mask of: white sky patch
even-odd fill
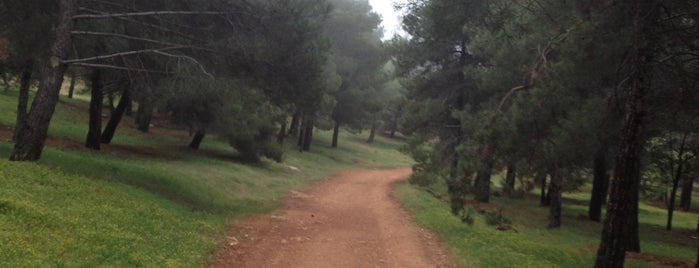
[[[374,11],[382,16],[382,25],[385,31],[383,39],[385,40],[390,39],[396,34],[405,35],[401,28],[401,15],[394,10],[394,4],[403,2],[403,0],[368,0],[372,6]]]

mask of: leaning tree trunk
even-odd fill
[[[332,142],[331,146],[334,148],[337,148],[338,146],[338,141],[340,125],[341,125],[340,121],[336,119],[335,122],[334,128],[333,129]]]
[[[629,68],[628,77],[626,82],[628,94],[625,104],[626,108],[625,117],[621,133],[619,147],[620,151],[617,156],[609,203],[595,263],[595,267],[623,267],[625,260],[625,253],[628,248],[630,239],[627,235],[634,230],[629,230],[629,221],[634,213],[634,207],[638,207],[638,186],[640,182],[640,175],[641,157],[644,141],[643,136],[644,104],[647,92],[650,87],[649,68],[653,57],[654,42],[648,37],[653,35],[652,26],[659,16],[659,0],[636,0],[633,4],[633,47],[627,52],[629,56],[626,61]]]
[[[563,179],[559,168],[557,163],[554,163],[554,168],[553,166],[550,173],[551,180],[548,195],[550,200],[549,203],[549,219],[548,228],[559,228],[561,225],[561,219],[562,197],[562,189]]]
[[[89,106],[89,128],[85,145],[88,148],[95,150],[100,150],[101,138],[102,113],[103,95],[102,86],[103,88],[102,79],[102,70],[94,67],[91,80],[91,100]]]
[[[127,87],[123,92],[121,98],[118,103],[116,108],[112,114],[102,134],[101,138],[101,142],[105,144],[110,144],[114,136],[116,130],[127,109],[131,102],[130,90]]]
[[[686,176],[683,181],[682,185],[682,189],[680,201],[680,205],[684,212],[685,211],[689,211],[691,207],[691,202],[693,186],[695,180],[694,178],[690,176]]]
[[[32,58],[26,60],[23,72],[21,78],[20,82],[19,95],[17,109],[16,122],[15,127],[12,138],[13,141],[16,141],[20,131],[25,123],[27,114],[27,110],[29,98],[29,94],[32,74],[33,72],[35,60]]]
[[[20,130],[12,153],[10,159],[14,161],[35,161],[40,158],[48,133],[48,128],[57,103],[64,74],[67,66],[60,61],[65,59],[71,47],[71,32],[73,28],[73,16],[75,12],[75,4],[73,0],[59,0],[59,19],[55,31],[55,40],[51,46],[50,57],[46,62],[42,75],[41,82],[30,111],[27,115],[26,121]]]
[[[599,222],[601,219],[601,215],[602,207],[606,202],[609,180],[606,163],[607,148],[606,146],[602,146],[595,155],[593,163],[593,184],[589,206],[588,215],[590,220]]]
[[[189,148],[196,150],[198,150],[200,147],[201,143],[203,140],[205,136],[206,132],[204,128],[201,128],[196,131],[189,145]]]

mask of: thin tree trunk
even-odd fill
[[[505,182],[504,188],[505,186],[505,192],[509,195],[511,195],[515,188],[516,176],[516,165],[514,162],[510,162],[507,167],[507,170]]]
[[[101,138],[101,142],[105,144],[110,144],[115,134],[117,128],[127,109],[127,107],[131,101],[130,91],[127,87],[123,92],[120,100],[114,112],[111,116],[102,134]]]
[[[204,128],[201,128],[196,131],[194,136],[189,145],[189,148],[196,150],[198,150],[200,147],[201,143],[203,140],[205,136],[206,132]]]
[[[628,53],[627,65],[630,69],[628,79],[625,117],[620,137],[619,152],[617,156],[609,203],[595,263],[595,267],[599,268],[606,267],[615,268],[624,266],[626,252],[630,243],[629,234],[634,231],[629,222],[638,211],[633,211],[638,205],[638,188],[640,177],[641,156],[644,142],[643,136],[644,104],[647,92],[650,87],[649,71],[649,65],[652,60],[655,42],[647,37],[654,35],[650,24],[655,23],[659,15],[658,0],[637,0],[632,4],[634,35],[633,47]]]
[[[292,115],[291,126],[290,124],[288,135],[294,136],[298,135],[300,122],[302,113],[300,112],[302,111],[298,110]]]
[[[74,0],[59,0],[59,18],[55,32],[55,40],[52,45],[50,53],[51,57],[46,62],[42,75],[40,86],[27,116],[27,120],[20,130],[10,160],[17,161],[35,161],[40,158],[48,133],[48,128],[57,103],[64,74],[67,66],[59,61],[65,59],[71,47],[71,37],[70,33],[73,28],[73,16],[75,12]]]
[[[338,146],[339,129],[341,124],[339,120],[335,120],[335,124],[333,129],[332,144],[331,146],[334,148],[337,148]]]
[[[370,144],[374,142],[376,134],[377,128],[377,124],[376,119],[373,119],[370,131],[370,134],[366,142]]]
[[[673,215],[675,207],[675,202],[677,190],[680,180],[682,176],[684,163],[683,155],[685,150],[685,146],[687,135],[685,132],[680,143],[680,147],[678,153],[678,158],[679,156],[677,168],[674,175],[672,187],[671,192],[669,199],[668,211],[668,215],[666,227],[666,230],[672,230],[672,225]]]
[[[593,163],[593,186],[589,206],[588,215],[590,220],[599,222],[601,219],[601,215],[602,207],[606,202],[609,180],[606,163],[607,148],[606,146],[602,146],[595,155]]]
[[[313,127],[313,121],[309,119],[305,125],[305,127],[303,135],[304,137],[302,150],[306,152],[310,151],[312,141]]]
[[[23,72],[20,81],[19,96],[17,108],[16,122],[15,127],[12,138],[13,141],[16,141],[20,131],[23,127],[26,121],[30,87],[31,83],[31,79],[34,67],[35,61],[33,58],[26,60]]]
[[[67,97],[72,99],[74,95],[74,91],[76,82],[76,76],[75,71],[71,71],[73,72],[70,72],[70,83],[68,95],[69,96]]]
[[[279,145],[283,145],[286,135],[286,129],[287,123],[285,122],[283,122],[280,127],[280,130],[277,137],[277,142]]]
[[[549,211],[549,221],[548,228],[559,228],[561,225],[561,218],[562,196],[562,189],[563,179],[558,166],[557,163],[555,163],[550,175],[551,179],[549,191],[550,202]]]
[[[482,167],[477,173],[477,175],[474,187],[475,189],[475,193],[474,200],[485,203],[489,203],[491,178],[493,165],[493,161],[489,160],[485,160]]]
[[[95,150],[100,150],[101,138],[102,109],[103,97],[102,86],[103,88],[102,79],[103,79],[102,70],[94,67],[91,80],[91,99],[89,107],[89,127],[85,145],[88,148]]]
[[[115,109],[114,102],[115,98],[114,93],[111,93],[107,95],[109,107],[108,107],[110,112],[110,116],[111,116],[115,113],[116,107]]]
[[[693,186],[695,180],[694,178],[689,176],[685,176],[682,185],[682,189],[680,201],[680,205],[683,211],[689,211],[691,208],[691,200],[692,196]]]
[[[144,97],[140,102],[136,114],[135,121],[137,125],[137,129],[143,132],[148,132],[150,127],[150,123],[152,118],[152,111],[153,109],[148,97]]]
[[[301,152],[302,150],[303,152],[303,144],[305,136],[304,133],[305,118],[305,114],[302,113],[299,117],[299,130],[297,142],[297,146]]]
[[[398,122],[399,118],[396,114],[396,116],[394,116],[393,121],[391,124],[390,137],[393,138],[394,138],[398,128]]]
[[[134,98],[130,97],[127,103],[125,111],[124,115],[125,114],[127,116],[132,116],[133,114],[133,99]]]
[[[550,195],[547,195],[547,191],[546,174],[545,172],[539,171],[537,174],[537,179],[540,183],[540,205],[543,206],[547,206],[551,203],[547,197]]]

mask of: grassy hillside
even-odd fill
[[[257,164],[236,162],[236,153],[226,142],[207,136],[200,151],[187,150],[188,135],[186,131],[170,126],[160,117],[151,133],[140,133],[133,128],[132,118],[125,117],[112,145],[106,145],[101,152],[87,151],[82,145],[87,128],[87,103],[83,100],[70,100],[62,97],[51,125],[48,146],[38,163],[19,163],[7,161],[12,145],[9,141],[15,116],[16,91],[0,89],[0,143],[0,267],[74,266],[151,267],[199,267],[211,261],[218,237],[224,233],[231,220],[247,215],[268,212],[277,207],[280,199],[289,191],[301,189],[342,169],[353,168],[386,168],[410,165],[410,160],[398,152],[399,142],[381,138],[373,145],[364,144],[365,135],[342,134],[338,150],[329,147],[330,132],[317,132],[311,153],[300,153],[289,144],[283,164],[267,161]]]
[[[602,224],[587,220],[587,203],[590,195],[584,192],[564,194],[563,219],[563,228],[551,230],[547,229],[548,208],[539,206],[536,193],[521,199],[512,199],[501,197],[491,198],[492,205],[471,205],[485,211],[496,212],[491,214],[473,212],[473,225],[462,222],[460,218],[452,215],[448,204],[429,193],[404,183],[396,189],[396,194],[413,216],[418,224],[437,233],[463,265],[469,267],[591,267],[594,263],[596,251],[600,240]],[[697,241],[696,226],[698,217],[696,213],[675,212],[672,231],[665,231],[666,210],[642,203],[639,212],[641,248],[643,253],[628,255],[626,267],[659,267],[668,266],[693,267],[697,252]],[[505,231],[497,230],[497,226],[486,224],[487,218],[498,217],[498,209],[509,222],[512,229]],[[435,193],[445,193],[447,187],[434,187],[431,191]]]

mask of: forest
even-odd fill
[[[97,154],[118,136],[129,119],[141,134],[162,126],[157,116],[187,135],[188,153],[195,153],[208,142],[228,145],[236,154],[235,159],[251,165],[286,161],[288,154],[313,153],[314,137],[329,132],[329,146],[340,154],[343,134],[362,135],[365,143],[373,144],[378,137],[406,140],[400,151],[414,159],[409,183],[424,191],[443,187],[452,213],[467,224],[473,217],[472,203],[490,203],[495,198],[522,199],[536,191],[539,205],[548,208],[546,229],[564,229],[565,194],[587,191],[587,220],[602,224],[594,267],[623,267],[628,252],[641,252],[638,203],[657,202],[667,211],[664,229],[672,230],[675,210],[696,213],[699,174],[699,2],[691,0],[486,0],[407,0],[394,5],[402,17],[403,35],[384,36],[380,16],[366,0],[158,0],[148,1],[58,0],[1,0],[0,5],[0,82],[6,92],[0,98],[14,98],[13,123],[0,122],[12,130],[8,157],[11,162],[41,162],[57,107],[65,99],[84,97],[88,108],[83,147]]]

